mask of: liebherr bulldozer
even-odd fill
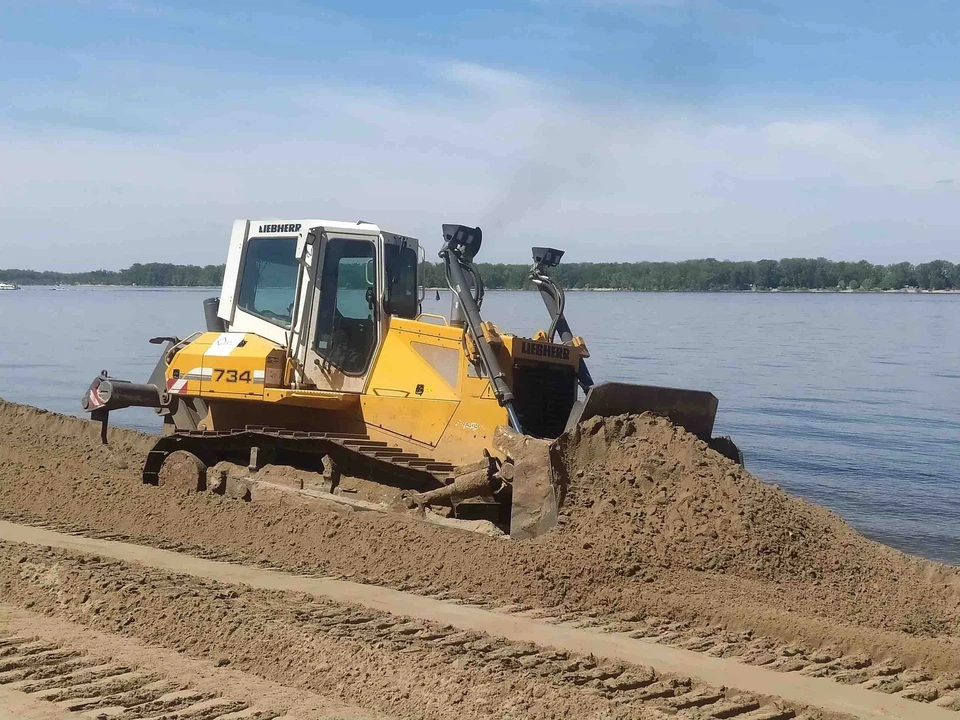
[[[449,317],[422,313],[422,249],[417,239],[381,230],[376,224],[307,220],[234,222],[220,297],[204,301],[206,330],[185,338],[157,337],[149,342],[167,346],[147,384],[111,378],[104,370],[84,394],[81,405],[102,423],[105,443],[109,411],[132,406],[153,407],[163,419],[164,431],[146,458],[143,482],[162,485],[165,477],[184,477],[196,490],[225,486],[207,477],[209,469],[229,462],[247,469],[250,484],[265,465],[297,468],[302,479],[293,490],[300,496],[370,507],[385,506],[420,517],[442,518],[448,525],[481,521],[518,540],[542,535],[556,524],[568,481],[553,439],[591,417],[650,411],[666,416],[730,458],[743,462],[729,438],[711,438],[718,400],[709,392],[607,382],[596,384],[587,368],[587,344],[572,333],[564,314],[565,293],[549,275],[564,253],[553,248],[534,247],[530,278],[546,305],[550,325],[530,339],[506,333],[480,316],[485,288],[474,262],[483,240],[480,228],[444,224],[440,257],[452,300]],[[343,478],[358,478],[383,492],[376,503],[361,500]]]

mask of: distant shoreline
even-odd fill
[[[565,292],[592,293],[615,293],[620,292],[662,294],[827,294],[862,295],[868,294],[891,295],[960,295],[960,289],[946,289],[932,290],[912,288],[894,289],[865,289],[805,288],[786,288],[731,290],[716,289],[708,290],[685,289],[681,290],[640,290],[628,288],[601,288],[565,288]],[[216,294],[222,288],[218,285],[184,285],[180,286],[164,285],[109,284],[76,284],[47,285],[35,284],[24,285],[19,289],[55,290],[78,289],[133,289],[156,290],[207,290]],[[536,288],[519,288],[487,287],[486,291],[532,292]],[[427,294],[438,292],[446,293],[451,291],[447,287],[425,287]]]
[[[960,265],[944,259],[915,264],[906,262],[880,266],[866,262],[831,261],[825,258],[784,258],[779,260],[735,261],[708,258],[673,262],[564,262],[550,271],[559,286],[571,291],[610,292],[614,291],[651,292],[884,292],[912,293],[960,291]],[[127,268],[70,273],[19,269],[0,269],[0,282],[29,286],[211,287],[216,288],[222,283],[225,265],[181,265],[169,263],[136,263]],[[493,289],[532,289],[529,264],[481,263],[476,265],[486,287]],[[429,288],[446,288],[445,270],[439,263],[421,263],[420,281]]]
[[[745,294],[902,294],[906,295],[923,294],[960,294],[960,289],[953,289],[933,290],[909,288],[895,289],[858,289],[812,288],[784,288],[733,290],[633,290],[625,288],[567,288],[564,292],[638,292],[661,293],[722,293]]]

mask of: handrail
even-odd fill
[[[449,326],[448,319],[444,316],[438,314],[426,313],[421,313],[416,316],[415,321],[421,321],[421,318],[432,318],[441,320],[445,326]]]

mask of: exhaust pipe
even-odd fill
[[[218,316],[220,298],[216,297],[203,300],[203,308],[206,330],[209,332],[224,332],[226,329],[224,320]]]

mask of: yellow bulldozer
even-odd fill
[[[206,330],[184,338],[156,337],[149,342],[167,345],[148,383],[135,383],[100,374],[82,397],[82,406],[102,424],[105,443],[109,411],[132,406],[153,407],[163,419],[165,429],[144,463],[143,482],[161,485],[165,476],[187,474],[187,483],[204,490],[207,471],[223,461],[244,466],[252,479],[265,466],[294,468],[317,481],[299,483],[298,494],[345,503],[390,506],[401,512],[445,518],[450,523],[482,520],[514,539],[537,537],[555,526],[568,482],[553,440],[587,418],[649,411],[665,415],[732,459],[743,462],[730,438],[712,438],[717,399],[709,392],[607,382],[596,384],[587,368],[587,345],[572,333],[564,314],[565,293],[550,276],[564,252],[550,248],[534,248],[530,279],[543,298],[551,322],[530,339],[509,334],[481,317],[485,286],[474,262],[483,240],[480,228],[444,224],[440,257],[451,297],[449,317],[422,313],[424,255],[417,239],[381,230],[376,224],[307,220],[239,220],[234,222],[220,297],[204,301]],[[356,478],[383,491],[364,502],[343,478]]]

